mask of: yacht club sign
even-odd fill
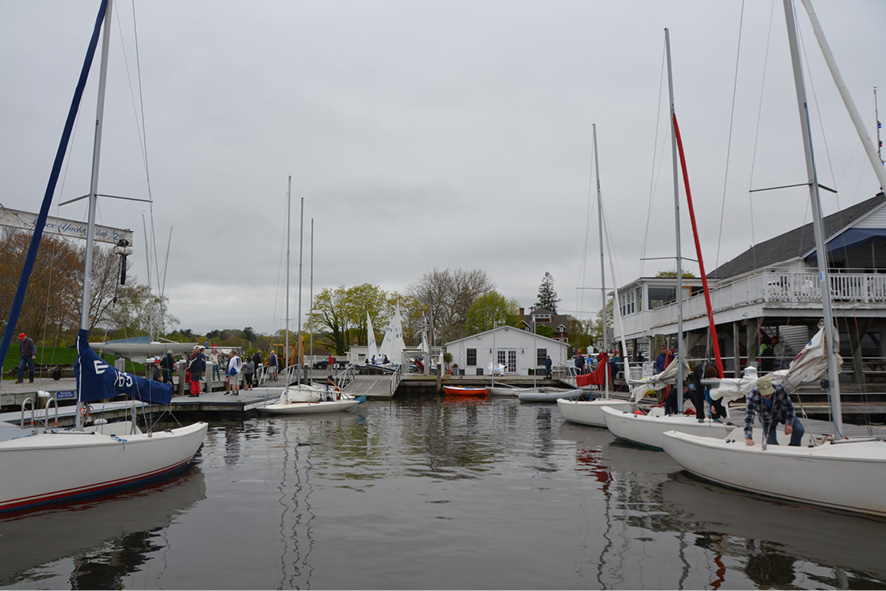
[[[52,234],[64,237],[81,238],[86,238],[87,228],[87,223],[78,221],[62,219],[49,216],[46,221],[44,233]],[[0,225],[33,231],[37,218],[37,214],[6,208],[0,205]],[[132,230],[96,225],[94,240],[114,244],[119,244],[120,240],[126,240],[128,244],[132,244]]]

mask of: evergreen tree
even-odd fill
[[[557,303],[561,301],[558,297],[553,285],[554,280],[552,276],[549,272],[546,272],[538,292],[538,300],[536,304],[536,308],[544,308],[550,310],[553,314],[557,313],[556,307]]]

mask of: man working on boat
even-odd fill
[[[764,377],[757,380],[756,387],[747,397],[747,404],[744,429],[747,447],[754,445],[753,436],[753,429],[755,418],[759,414],[765,436],[769,444],[778,445],[777,434],[777,423],[785,423],[785,435],[791,435],[789,446],[800,446],[805,430],[802,424],[796,416],[793,405],[785,389],[780,385],[773,385],[768,378]]]

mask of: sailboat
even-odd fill
[[[172,386],[122,372],[106,364],[88,345],[88,331],[91,273],[104,98],[111,27],[112,1],[105,0],[100,7],[87,54],[56,157],[16,296],[3,340],[2,357],[6,354],[9,338],[16,325],[24,292],[39,243],[85,83],[102,27],[102,47],[91,187],[89,197],[89,218],[86,242],[80,329],[76,341],[78,356],[75,365],[77,400],[76,427],[70,430],[32,428],[23,436],[0,442],[0,511],[5,512],[37,507],[144,485],[180,472],[186,468],[200,448],[208,429],[207,423],[201,422],[173,429],[144,433],[132,421],[103,425],[104,429],[83,426],[91,402],[126,394],[145,403],[169,405],[172,395]]]
[[[824,317],[822,336],[826,353],[829,396],[834,433],[814,447],[764,446],[764,439],[748,447],[742,434],[726,441],[671,431],[664,434],[664,450],[689,473],[708,481],[747,492],[858,513],[886,516],[886,497],[882,489],[883,475],[886,470],[886,441],[872,438],[847,439],[843,437],[838,375],[837,346],[831,306],[830,279],[823,234],[818,179],[813,155],[805,83],[800,64],[796,24],[791,0],[783,0],[807,170],[819,273],[819,285]],[[830,55],[809,0],[804,1],[824,53]],[[844,102],[852,115],[855,106],[844,94]],[[886,186],[886,175],[877,170],[881,186]],[[869,154],[868,139],[860,130],[859,134]],[[833,75],[837,66],[828,60]]]
[[[367,311],[367,345],[366,364],[374,364],[378,363],[379,352],[377,347],[374,329],[369,313]]]
[[[365,401],[365,396],[355,397],[344,392],[336,385],[330,382],[322,387],[308,384],[301,383],[301,371],[299,371],[295,383],[287,384],[283,389],[277,402],[263,405],[259,407],[260,411],[271,414],[313,414],[345,411]],[[288,352],[289,317],[288,308],[289,296],[288,292],[289,280],[289,252],[290,232],[289,227],[291,195],[291,177],[290,175],[287,193],[287,242],[286,275],[287,290],[286,301],[286,348]],[[303,219],[304,199],[301,198],[301,223],[300,236],[303,235]],[[301,326],[299,313],[299,354],[297,358],[301,358]],[[299,297],[301,293],[301,270],[299,276]],[[300,238],[300,250],[299,257],[301,262],[302,247]]]
[[[611,380],[609,373],[610,364],[605,352],[601,359],[605,397],[597,400],[575,400],[563,398],[557,400],[558,409],[566,421],[589,426],[606,427],[605,419],[602,411],[605,406],[622,411],[628,412],[633,410],[633,404],[628,400],[609,398],[609,387]],[[603,263],[603,207],[599,174],[599,161],[597,153],[597,144],[596,125],[593,124],[593,139],[595,163],[596,191],[597,195],[599,236],[601,264],[601,289],[605,308],[606,293],[605,288],[605,267]],[[624,339],[624,330],[620,328],[622,339],[622,346],[625,362],[625,376],[627,381],[630,375],[630,369],[627,356],[627,348]],[[621,325],[621,312],[618,304],[618,292],[616,287],[614,311],[617,319]],[[609,346],[605,328],[603,332],[604,341],[603,350],[608,353]]]
[[[634,412],[603,408],[602,412],[607,428],[618,438],[644,447],[660,451],[663,447],[663,432],[671,430],[677,430],[707,437],[724,437],[735,428],[730,422],[724,423],[710,418],[682,415],[665,415],[662,408],[658,407],[648,414],[638,414]],[[680,204],[677,148],[679,139],[679,130],[676,119],[670,54],[669,31],[665,28],[669,88],[674,190],[676,236],[677,284],[676,292],[678,327],[677,334],[678,352],[675,358],[661,374],[632,385],[632,397],[636,402],[652,388],[673,384],[678,398],[678,410],[682,410],[684,380],[690,371],[684,354],[683,325],[682,263],[680,232]],[[709,319],[713,327],[713,316],[709,313]],[[684,157],[684,179],[686,174]]]

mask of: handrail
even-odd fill
[[[396,370],[392,373],[390,394],[393,396],[399,385],[402,379],[402,370],[401,372],[402,365],[398,365]]]
[[[47,399],[44,411],[44,428],[49,429],[49,410],[50,404],[54,404],[55,408],[55,414],[54,427],[58,427],[59,410],[59,406],[57,401],[55,397],[51,397]]]
[[[20,428],[25,428],[25,409],[29,402],[30,403],[31,411],[31,417],[30,426],[33,427],[34,425],[35,411],[35,405],[33,400],[29,397],[23,401],[21,405],[21,409]]]

